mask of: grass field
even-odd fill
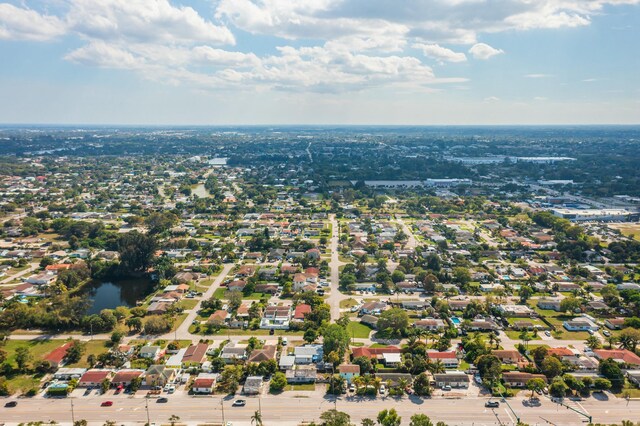
[[[353,321],[348,324],[347,328],[347,332],[349,337],[356,338],[368,338],[372,330],[371,328],[365,325],[358,322],[353,322]]]
[[[520,331],[510,330],[505,331],[505,333],[510,339],[515,340],[520,340]],[[534,336],[532,332],[529,332],[529,335],[532,341],[535,340],[541,340],[541,339],[540,335]]]
[[[620,231],[623,235],[628,237],[632,237],[636,240],[640,240],[640,222],[635,224],[610,224],[609,227]]]
[[[309,384],[289,384],[285,387],[285,391],[314,391],[315,389],[315,384],[311,383]]]
[[[35,339],[30,341],[8,340],[1,348],[7,352],[7,362],[16,367],[15,358],[16,350],[20,347],[27,347],[32,358],[32,363],[43,359],[45,355],[46,355],[58,347],[64,344],[65,340],[53,340]]]
[[[214,292],[213,296],[219,299],[227,299],[227,292],[226,288],[219,288]],[[248,296],[243,295],[243,299],[248,300],[260,300],[266,294],[258,293],[253,293]]]

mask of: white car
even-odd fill
[[[386,389],[385,385],[381,385],[379,389],[379,393],[382,395],[384,395],[386,391]]]

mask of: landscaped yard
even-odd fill
[[[228,298],[227,289],[225,288],[219,288],[214,292],[213,296],[219,299],[226,299]],[[243,295],[242,299],[251,300],[259,300],[263,298],[265,296],[269,296],[269,295],[261,293],[253,293],[247,296]]]
[[[347,332],[350,337],[355,338],[368,338],[372,330],[371,328],[361,323],[352,321],[348,324],[347,328]]]
[[[505,333],[510,339],[515,340],[521,340],[520,337],[520,331],[510,330],[506,330]],[[535,337],[532,332],[528,332],[529,336],[532,340],[541,340],[539,333]]]
[[[108,351],[110,349],[106,346],[107,340],[92,340],[85,343],[85,351],[82,357],[79,362],[73,364],[65,365],[65,367],[89,368],[90,366],[87,360],[88,356],[92,354],[97,358],[97,356]]]

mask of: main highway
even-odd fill
[[[144,425],[147,421],[147,401],[150,422],[157,425],[166,424],[172,415],[180,416],[180,423],[191,425],[206,423],[223,423],[230,422],[234,425],[250,425],[252,417],[256,411],[261,410],[263,422],[267,425],[295,426],[303,422],[317,421],[321,413],[335,407],[349,414],[353,423],[359,424],[363,418],[376,418],[378,412],[384,409],[395,408],[403,420],[402,424],[408,424],[411,416],[417,413],[427,414],[433,421],[443,421],[450,425],[515,425],[518,418],[523,422],[532,425],[552,424],[565,426],[582,425],[588,420],[576,412],[545,399],[536,407],[525,406],[526,396],[509,399],[513,412],[504,402],[494,409],[484,407],[487,398],[465,396],[463,400],[458,398],[446,399],[439,395],[431,399],[413,397],[393,398],[389,397],[367,398],[341,396],[337,400],[322,394],[319,387],[317,392],[287,391],[280,395],[265,395],[261,397],[240,397],[248,401],[245,407],[232,407],[233,397],[192,397],[185,394],[170,395],[168,403],[156,403],[154,399],[146,399],[142,395],[133,397],[128,395],[106,396],[94,395],[62,399],[49,399],[38,397],[31,399],[20,399],[17,406],[12,408],[0,407],[0,421],[8,425],[38,421],[47,422],[54,421],[62,425],[71,425],[73,403],[73,417],[76,421],[85,419],[91,425],[102,425],[108,420],[113,420],[119,425]],[[567,402],[575,409],[593,417],[593,423],[619,423],[623,420],[640,420],[640,401],[612,398],[602,402],[592,397],[580,402]],[[114,401],[111,407],[102,407],[101,403],[106,400]]]

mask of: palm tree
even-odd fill
[[[172,415],[171,415],[169,419],[171,426],[175,426],[175,425],[180,419],[180,417],[174,414]]]
[[[610,350],[613,346],[614,345],[618,342],[618,340],[617,336],[611,335],[606,338]]]
[[[629,336],[623,335],[621,334],[618,338],[619,347],[622,349],[630,350],[630,352],[633,348],[633,343],[634,345],[633,339]]]
[[[398,387],[404,391],[408,386],[409,385],[409,381],[408,380],[404,378],[400,378],[398,381]]]
[[[494,346],[493,345],[495,341],[495,334],[493,333],[489,333],[489,337],[488,338],[490,346]]]
[[[599,339],[594,335],[589,335],[591,336],[588,336],[585,342],[588,347],[593,350],[599,348],[601,344],[600,343]]]
[[[253,416],[251,418],[251,423],[253,426],[254,422],[256,426],[262,426],[263,424],[262,417],[260,411],[255,411]]]

